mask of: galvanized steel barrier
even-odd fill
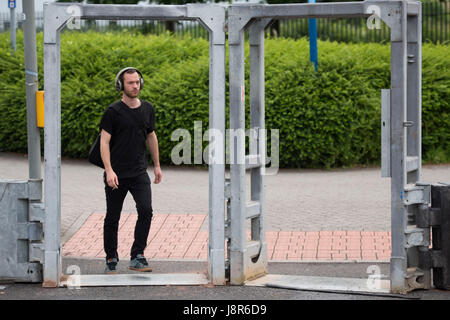
[[[397,1],[370,1],[346,3],[294,4],[278,5],[231,5],[228,10],[228,21],[230,92],[230,125],[232,129],[245,128],[244,100],[242,94],[244,87],[244,31],[249,29],[250,57],[250,84],[251,88],[250,107],[255,116],[251,116],[251,126],[262,126],[264,117],[264,70],[263,57],[264,29],[272,19],[307,18],[340,18],[363,17],[381,19],[391,28],[391,88],[383,90],[382,149],[382,172],[384,177],[391,177],[391,213],[392,247],[390,277],[391,292],[404,293],[415,288],[423,288],[428,286],[424,273],[419,269],[417,263],[411,265],[407,255],[415,255],[413,248],[428,245],[426,231],[416,226],[414,221],[410,221],[409,217],[414,215],[419,205],[429,203],[429,188],[419,183],[421,174],[421,3],[416,1]],[[231,268],[230,279],[231,283],[240,284],[253,277],[266,274],[264,255],[255,262],[253,244],[246,242],[244,224],[249,208],[245,203],[245,165],[239,164],[231,164],[231,245],[230,262]],[[264,224],[256,223],[252,225],[252,240],[258,242],[260,248],[264,248]],[[236,153],[242,163],[245,156],[245,141],[241,139]],[[262,219],[264,215],[262,203],[258,218]],[[262,180],[255,180],[258,187]],[[263,200],[262,192],[259,197]]]
[[[53,287],[58,286],[61,278],[61,245],[60,240],[61,192],[61,122],[60,55],[60,46],[59,35],[62,28],[73,19],[100,19],[115,20],[119,19],[174,20],[198,20],[209,31],[210,51],[210,127],[225,133],[225,94],[225,34],[224,30],[225,18],[225,8],[217,5],[199,5],[195,4],[181,5],[138,6],[132,5],[82,5],[76,4],[76,16],[68,9],[75,4],[50,3],[44,6],[44,72],[45,100],[45,167],[45,208],[46,214],[45,237],[45,249],[44,286]],[[210,239],[208,251],[209,275],[212,282],[216,284],[225,284],[224,257],[224,187],[225,183],[224,160],[218,157],[224,157],[224,153],[216,149],[217,153],[209,155],[212,160],[209,168],[210,182],[209,207],[210,217],[209,221]]]

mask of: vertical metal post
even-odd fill
[[[264,216],[264,192],[263,175],[265,167],[264,100],[264,30],[271,19],[263,19],[251,22],[249,31],[250,53],[250,102],[251,113],[250,124],[250,155],[246,156],[245,151],[245,81],[244,34],[245,26],[249,21],[243,16],[234,13],[233,10],[240,11],[235,7],[229,15],[229,54],[230,98],[230,192],[230,222],[231,226],[230,235],[230,284],[242,285],[248,279],[261,276],[267,273],[267,248],[265,239]],[[246,169],[251,169],[251,201],[246,202]],[[251,238],[247,239],[246,220],[251,219]]]
[[[225,246],[224,223],[225,201],[224,195],[225,181],[225,112],[224,96],[225,86],[225,48],[224,44],[220,45],[213,44],[211,39],[210,44],[210,109],[209,113],[210,125],[210,146],[214,144],[213,154],[209,158],[214,162],[209,164],[209,256],[208,260],[209,264],[209,273],[212,283],[217,284],[225,284]]]
[[[23,9],[26,19],[24,23],[24,38],[25,64],[26,99],[27,109],[27,123],[28,147],[29,175],[30,179],[41,179],[41,160],[40,137],[40,131],[37,126],[36,97],[36,92],[38,89],[38,77],[36,45],[35,12],[35,5],[34,1],[23,1]]]
[[[215,6],[210,8],[203,6],[204,9],[194,5],[188,5],[188,8],[197,8],[197,10],[208,10],[208,12],[202,20],[203,24],[209,29],[210,56],[209,75],[209,158],[209,233],[208,260],[208,274],[212,283],[218,285],[223,285],[226,283],[225,270],[225,33],[223,28],[225,21],[225,8]],[[217,14],[212,14],[214,9]]]
[[[10,35],[11,47],[15,52],[16,50],[16,26],[15,7],[15,1],[14,3],[14,7],[11,7],[10,10]]]
[[[265,229],[265,195],[264,182],[266,147],[265,120],[265,92],[264,81],[265,77],[264,58],[264,31],[272,19],[262,19],[253,23],[249,29],[249,38],[250,50],[249,54],[250,70],[250,129],[254,131],[258,141],[257,150],[250,150],[251,154],[256,151],[256,155],[259,159],[260,165],[251,169],[251,202],[259,204],[259,215],[251,219],[251,240],[260,242],[260,250],[259,255],[256,259],[251,259],[252,270],[251,275],[254,276],[267,273],[267,249]]]
[[[422,41],[422,30],[421,25],[422,21],[421,12],[421,1],[418,2],[419,10],[419,15],[408,16],[407,20],[407,76],[407,118],[409,126],[407,128],[407,154],[408,168],[407,183],[415,183],[420,180],[421,174],[421,160],[422,156],[421,151],[421,116],[422,108],[421,103],[422,59],[421,49]]]
[[[421,85],[421,47],[422,43],[421,28],[421,2],[417,2],[419,11],[417,15],[411,15],[407,16],[407,122],[406,126],[407,134],[406,181],[408,185],[414,185],[421,179]],[[428,252],[430,233],[430,227],[422,228],[423,235],[427,240],[422,245],[409,248],[407,252],[408,260],[407,268],[415,268],[423,274],[420,279],[423,286],[428,290],[431,286],[431,270],[420,268],[421,264],[420,260],[421,252]],[[418,204],[413,204],[408,206],[409,221],[410,229],[417,227],[416,217],[418,213],[419,208]]]
[[[244,50],[244,33],[242,29],[234,30],[230,26],[230,19],[229,22],[229,62],[230,118],[230,181],[231,185],[230,200],[231,231],[230,256],[230,284],[242,284],[245,280],[245,259],[244,254],[246,237],[245,218],[245,200],[246,196],[245,187],[245,111]]]
[[[395,293],[404,293],[406,290],[407,254],[405,246],[406,242],[405,232],[407,225],[407,206],[402,202],[405,196],[406,178],[406,146],[406,127],[405,127],[407,112],[407,12],[406,3],[402,2],[400,22],[393,25],[391,29],[391,222],[392,248],[390,264],[390,269],[391,291]]]
[[[210,140],[209,164],[210,168],[209,174],[210,180],[209,196],[210,238],[208,254],[209,258],[209,274],[213,284],[225,284],[225,238],[224,234],[225,192],[225,135],[225,34],[224,30],[225,16],[225,8],[214,5],[199,5],[193,4],[185,6],[173,6],[167,11],[158,6],[161,15],[154,14],[150,17],[163,19],[168,16],[179,17],[200,18],[201,23],[210,31]],[[61,269],[60,221],[61,217],[61,97],[60,74],[60,31],[71,16],[65,5],[55,6],[51,4],[44,4],[44,83],[46,94],[45,113],[46,117],[44,149],[44,154],[46,167],[45,174],[45,210],[46,214],[45,229],[45,254],[44,287],[54,287],[59,285]],[[130,6],[133,12],[135,7]]]
[[[381,94],[381,177],[391,177],[391,124],[391,113],[390,109],[391,95],[391,89],[382,89]]]
[[[59,28],[53,27],[56,23],[48,4],[44,4],[44,15],[45,25],[48,29],[44,31],[44,86],[46,94],[45,99],[45,110],[44,149],[45,167],[44,186],[45,190],[44,194],[46,219],[45,222],[45,248],[44,287],[58,287],[61,273],[61,245],[60,241],[61,213],[61,98],[60,71],[60,33]]]

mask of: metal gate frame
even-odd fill
[[[210,281],[215,284],[225,284],[227,270],[231,284],[242,284],[251,278],[267,274],[267,258],[264,219],[264,189],[265,137],[258,135],[258,146],[249,156],[245,156],[245,135],[235,135],[230,166],[230,184],[225,185],[224,133],[225,127],[225,8],[217,5],[192,4],[177,6],[88,5],[60,3],[44,4],[44,83],[46,94],[45,111],[46,115],[45,138],[45,212],[44,287],[57,287],[61,282],[61,264],[60,222],[61,216],[61,139],[60,32],[66,24],[74,18],[93,19],[199,20],[210,34],[210,127],[221,133],[220,149],[211,149],[209,167],[209,229],[208,268]],[[390,290],[394,293],[404,293],[415,288],[429,288],[430,272],[418,270],[420,251],[429,246],[429,228],[418,228],[414,221],[419,205],[430,203],[430,185],[420,183],[421,167],[421,2],[403,0],[383,1],[372,0],[363,2],[271,5],[232,5],[228,7],[228,22],[230,90],[230,130],[245,132],[244,83],[244,31],[249,28],[250,42],[251,129],[264,129],[264,30],[272,19],[298,18],[375,17],[385,22],[391,29],[391,89],[382,90],[382,176],[391,178],[391,213],[392,245]],[[245,201],[245,169],[252,170],[251,203]],[[246,241],[245,220],[252,219],[251,242]],[[225,197],[229,203],[227,227],[225,231],[224,210]],[[225,262],[225,237],[229,238],[229,261]],[[80,9],[75,17],[68,9],[73,4]],[[210,131],[210,143],[219,137]]]
[[[422,11],[420,2],[401,0],[383,1],[373,0],[363,2],[265,5],[231,5],[228,9],[228,19],[230,102],[230,130],[245,130],[244,67],[244,31],[249,29],[250,57],[250,129],[264,128],[264,30],[272,19],[305,18],[334,18],[371,17],[381,19],[391,28],[391,89],[382,90],[382,177],[391,177],[391,220],[392,250],[390,262],[390,289],[392,293],[406,293],[414,288],[430,288],[430,272],[418,270],[419,250],[429,247],[429,228],[417,228],[414,218],[420,204],[428,204],[430,200],[430,185],[420,183],[421,169],[421,38]],[[264,189],[262,168],[252,168],[252,202],[258,198],[258,213],[249,213],[255,206],[246,202],[245,179],[246,162],[252,155],[245,156],[245,138],[238,135],[234,153],[235,159],[230,168],[231,172],[230,210],[231,226],[230,236],[231,246],[229,254],[230,264],[230,283],[235,284],[242,284],[250,279],[267,274],[265,251],[264,224]],[[246,240],[245,222],[248,217],[252,220],[252,237],[250,242]],[[259,141],[260,151],[265,150],[265,139]]]
[[[45,165],[45,209],[43,287],[56,287],[60,285],[62,273],[62,254],[60,234],[61,218],[61,90],[60,67],[60,31],[75,19],[121,20],[197,20],[209,31],[210,53],[209,77],[210,81],[209,118],[210,133],[210,141],[215,141],[214,148],[210,148],[209,161],[209,225],[208,274],[210,282],[217,284],[225,284],[225,262],[224,223],[225,201],[224,197],[225,181],[224,151],[225,121],[225,8],[218,5],[203,4],[139,6],[133,5],[94,5],[74,3],[45,3],[44,8],[44,71],[45,105],[44,153]],[[216,131],[223,134],[213,136]],[[224,139],[218,142],[219,137]]]

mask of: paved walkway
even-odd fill
[[[299,260],[388,260],[390,255],[390,179],[380,178],[380,167],[359,169],[319,170],[280,170],[277,175],[266,176],[266,234],[270,261]],[[208,171],[204,169],[170,167],[163,169],[163,182],[157,185],[152,184],[154,215],[146,255],[153,259],[183,259],[206,260],[208,233]],[[84,160],[62,159],[62,187],[61,230],[64,256],[103,257],[102,246],[102,220],[106,211],[102,171]],[[119,255],[126,260],[133,238],[133,230],[137,215],[134,202],[131,196],[127,196],[124,204],[119,233]],[[9,153],[0,153],[0,179],[28,179],[28,161],[24,155]],[[450,182],[450,165],[433,165],[423,167],[422,180],[430,182]],[[153,180],[153,172],[149,167],[149,174]],[[42,161],[42,174],[45,167]]]
[[[390,255],[390,232],[355,231],[270,231],[266,233],[269,261],[312,261],[316,260],[325,261],[346,261],[389,261]],[[208,231],[201,231],[201,226],[207,215],[195,214],[155,214],[152,223],[148,244],[144,254],[148,258],[155,260],[185,259],[190,260],[207,260]],[[76,233],[63,245],[63,255],[67,257],[83,257],[106,258],[103,249],[103,220],[106,214],[98,213],[93,213]],[[122,214],[119,226],[118,237],[118,254],[121,259],[128,259],[133,240],[134,227],[137,219],[137,214]]]

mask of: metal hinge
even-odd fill
[[[403,201],[404,205],[421,204],[425,204],[430,203],[431,185],[421,185],[415,184],[417,185],[410,185],[406,187],[405,186]]]
[[[427,228],[435,226],[439,226],[441,223],[441,212],[440,208],[431,207],[427,204],[424,204],[420,205],[417,212],[416,217],[417,226],[421,228]]]

